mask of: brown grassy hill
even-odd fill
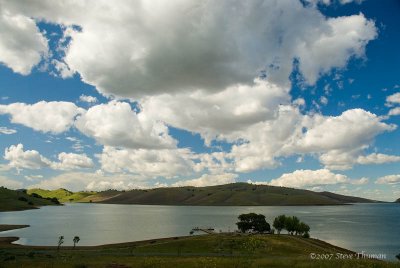
[[[225,185],[202,187],[181,187],[159,188],[144,190],[132,190],[124,192],[120,192],[115,196],[98,202],[102,203],[123,204],[171,205],[214,205],[227,206],[278,205],[337,205],[351,203],[368,203],[377,201],[355,197],[346,196],[325,192],[320,193],[307,190],[261,185],[254,185],[246,183],[235,183]]]

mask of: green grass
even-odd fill
[[[34,189],[29,189],[27,190],[28,194],[30,194],[34,193],[39,195],[43,197],[56,198],[61,202],[65,203],[66,202],[78,202],[84,198],[90,196],[97,194],[95,193],[97,192],[92,192],[88,191],[88,192],[83,191],[79,192],[72,192],[62,188],[60,189],[54,190]]]
[[[62,248],[58,253],[55,247],[42,247],[8,246],[0,247],[0,267],[171,267],[175,268],[184,267],[298,267],[384,267],[399,267],[398,264],[381,261],[356,259],[350,260],[336,260],[336,253],[354,254],[347,250],[333,246],[322,241],[284,235],[237,235],[219,234],[190,237],[183,237],[164,239],[92,247]],[[331,260],[314,260],[310,258],[310,253],[327,254],[334,254]]]
[[[33,197],[24,192],[12,190],[2,187],[0,187],[0,211],[12,211],[19,210],[32,209],[36,208],[40,206],[51,205],[56,205],[52,201],[43,198],[39,198]]]

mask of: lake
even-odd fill
[[[158,206],[136,205],[90,204],[68,204],[64,206],[47,206],[40,209],[12,212],[0,212],[0,224],[30,224],[30,228],[1,232],[0,236],[17,236],[21,238],[16,243],[27,245],[57,245],[58,237],[62,235],[65,237],[65,245],[72,245],[72,238],[77,235],[81,238],[79,245],[95,245],[187,235],[193,227],[213,227],[217,231],[231,231],[236,229],[237,218],[239,214],[252,212],[264,214],[271,225],[274,218],[280,214],[295,215],[311,226],[311,236],[345,248],[360,252],[387,254],[388,259],[394,259],[396,254],[400,253],[400,234],[399,230],[400,216],[400,204],[360,204],[340,206],[237,206],[233,207],[205,206]]]

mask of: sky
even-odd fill
[[[93,190],[216,185],[237,182],[246,182],[324,191],[390,201],[400,198],[400,62],[399,1],[305,0],[209,1],[187,0],[162,1],[92,0],[79,1],[23,0],[0,0],[0,185],[13,189],[38,187],[48,189]]]

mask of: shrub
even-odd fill
[[[19,197],[18,199],[19,201],[28,202],[28,199],[24,197]]]
[[[37,198],[42,198],[42,196],[36,193],[32,193],[31,196]]]

